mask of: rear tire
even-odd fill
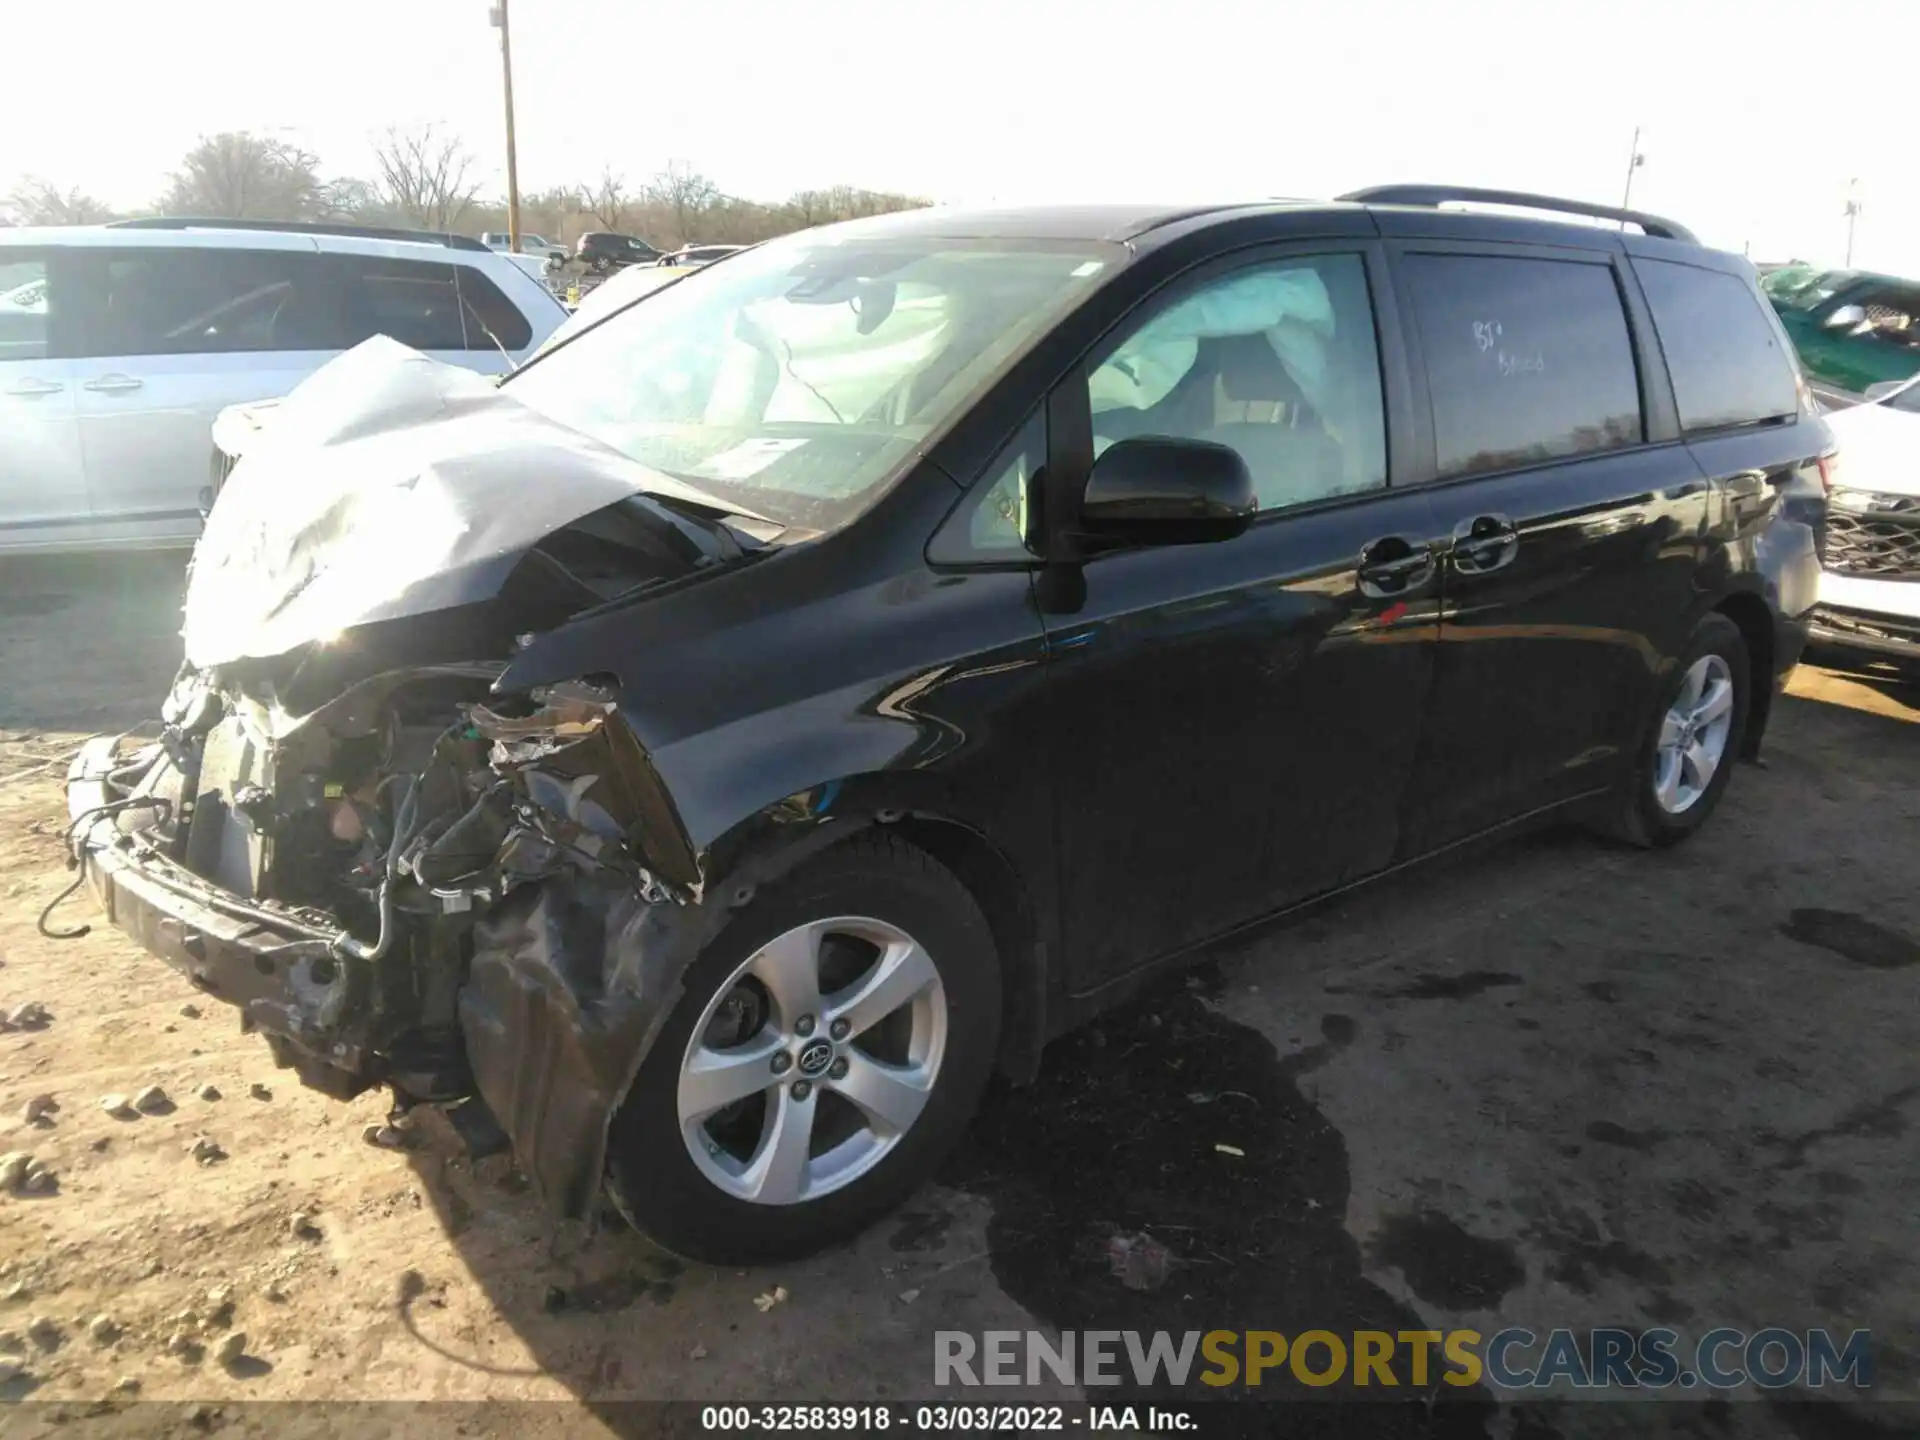
[[[679,1256],[720,1265],[796,1259],[853,1236],[898,1205],[929,1178],[970,1119],[997,1055],[1001,975],[990,929],[976,901],[947,869],[894,835],[875,829],[828,850],[761,892],[732,919],[686,973],[683,997],[653,1045],[610,1129],[607,1179],[610,1197],[634,1227]]]
[[[1750,708],[1751,666],[1745,643],[1735,622],[1716,612],[1702,618],[1675,666],[1658,687],[1654,704],[1639,730],[1632,768],[1608,803],[1597,827],[1614,838],[1642,848],[1663,847],[1684,839],[1703,826],[1724,793],[1742,746]]]

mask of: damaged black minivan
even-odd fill
[[[601,1193],[673,1251],[727,1262],[796,1255],[854,1233],[925,1181],[994,1072],[1031,1077],[1047,1039],[1223,934],[1522,821],[1574,816],[1642,846],[1684,838],[1712,811],[1803,645],[1831,442],[1749,269],[1663,220],[1620,212],[1639,232],[1441,207],[1487,193],[1400,188],[1323,204],[909,212],[801,234],[750,249],[598,320],[498,385],[377,339],[325,367],[270,414],[214,504],[188,580],[182,665],[152,742],[92,741],[69,774],[75,852],[112,919],[255,1029],[304,1082],[343,1098],[378,1084],[510,1145],[557,1212],[587,1216]]]

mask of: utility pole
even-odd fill
[[[509,247],[511,253],[518,254],[520,241],[520,212],[517,170],[508,0],[495,0],[490,12],[490,23],[500,31],[506,134],[506,163]]]
[[[1859,178],[1855,177],[1849,181],[1844,212],[1847,220],[1847,237],[1845,257],[1843,268],[1851,269],[1857,218],[1861,210],[1861,203],[1858,197]]]
[[[1631,193],[1635,172],[1644,162],[1644,156],[1640,150],[1641,127],[1636,126],[1633,135],[1621,209],[1631,209]],[[1620,229],[1624,230],[1626,222],[1622,221]]]

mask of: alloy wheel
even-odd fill
[[[1702,798],[1724,760],[1734,709],[1734,683],[1730,665],[1721,655],[1709,653],[1698,658],[1686,671],[1678,693],[1661,721],[1654,774],[1655,800],[1665,813],[1676,815],[1686,812]]]
[[[912,1128],[932,1092],[946,1051],[948,1004],[938,971],[926,950],[897,926],[870,916],[844,916],[797,925],[759,948],[718,988],[693,1029],[677,1078],[677,1110],[682,1136],[700,1174],[725,1193],[756,1204],[789,1205],[817,1199],[853,1182],[880,1162]]]

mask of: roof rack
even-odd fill
[[[1401,184],[1363,188],[1335,198],[1343,202],[1431,207],[1457,202],[1510,206],[1619,221],[1639,226],[1646,235],[1698,244],[1697,237],[1682,224],[1645,212],[1523,192],[1440,185]]]
[[[341,236],[435,244],[456,249],[486,252],[489,248],[478,239],[449,232],[331,223],[228,218],[141,217],[107,222],[108,228],[167,230],[212,229]]]

